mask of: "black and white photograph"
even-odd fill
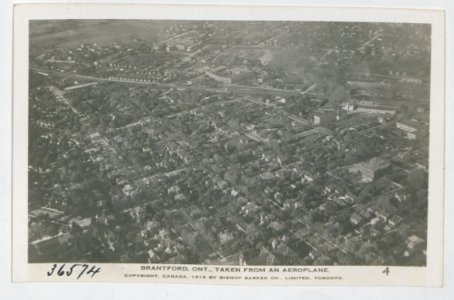
[[[429,18],[373,21],[350,19],[256,19],[245,17],[184,19],[179,14],[172,18],[131,18],[91,17],[31,18],[23,22],[27,51],[26,64],[19,65],[24,77],[22,109],[25,121],[19,125],[26,148],[19,167],[22,185],[14,185],[22,204],[20,234],[21,264],[41,269],[46,279],[94,280],[116,266],[124,280],[243,282],[295,284],[340,284],[354,281],[336,268],[360,268],[363,275],[370,266],[383,285],[393,281],[425,284],[423,272],[440,265],[440,221],[443,202],[441,158],[443,116],[433,114],[442,110],[440,70],[434,68],[440,31]]]
[[[238,265],[425,265],[427,222],[428,157],[431,26],[426,24],[316,22],[65,20],[30,21],[29,129],[29,262],[58,261]]]

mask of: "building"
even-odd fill
[[[356,226],[361,224],[363,222],[363,218],[358,214],[357,213],[353,213],[350,218],[350,222],[354,225]]]
[[[29,212],[29,217],[31,218],[35,218],[43,215],[47,215],[50,219],[57,219],[63,215],[63,212],[58,210],[47,207],[41,207],[37,209],[35,209]]]
[[[362,162],[354,165],[349,168],[349,171],[353,173],[360,172],[363,177],[363,180],[367,182],[373,181],[376,178],[380,176],[388,169],[390,165],[389,162],[377,157],[375,157],[366,162]]]
[[[333,125],[336,119],[336,111],[332,110],[333,111],[324,111],[318,110],[314,112],[313,121],[314,125],[318,125],[327,127],[328,126]]]
[[[357,108],[355,104],[350,101],[348,101],[342,104],[342,109],[348,112],[354,111]]]
[[[415,139],[417,138],[417,134],[419,130],[419,124],[415,123],[417,122],[409,121],[402,121],[402,120],[396,122],[396,127],[401,130],[405,133],[407,138],[410,139]]]
[[[257,78],[255,72],[246,70],[241,68],[234,68],[227,70],[225,66],[220,66],[215,68],[210,71],[206,71],[205,74],[209,77],[223,84],[234,84],[250,82],[255,82]]]
[[[374,97],[377,96],[391,97],[392,95],[392,86],[390,83],[384,82],[378,82],[356,81],[347,81],[347,84],[351,86],[352,88],[356,88],[359,89],[361,94]]]
[[[254,72],[250,71],[245,71],[240,73],[239,73],[231,77],[231,81],[233,84],[237,83],[242,84],[240,83],[254,82],[257,80],[256,75]]]
[[[395,115],[396,113],[396,108],[393,106],[373,105],[358,104],[356,111],[361,112],[373,114],[386,114]]]
[[[218,75],[212,72],[208,71],[206,71],[205,74],[212,79],[216,80],[218,82],[225,84],[230,84],[232,83],[231,78]]]
[[[48,257],[55,255],[61,250],[61,245],[71,240],[74,237],[68,232],[60,232],[54,236],[45,236],[41,238],[30,243],[30,245],[33,249],[38,255],[42,255]]]
[[[417,85],[422,85],[423,81],[423,80],[419,78],[405,77],[401,77],[399,81],[401,83],[405,83]]]
[[[396,127],[404,131],[412,133],[417,131],[418,129],[418,127],[416,123],[415,122],[407,121],[397,121],[396,123]]]
[[[423,239],[416,235],[411,235],[413,236],[408,237],[406,241],[407,247],[410,249],[412,249],[426,241]]]

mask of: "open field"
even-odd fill
[[[117,22],[108,20],[104,21],[99,21],[93,20],[83,25],[75,26],[68,28],[64,26],[65,22],[61,21],[63,30],[51,31],[51,33],[39,34],[50,30],[49,25],[44,21],[33,21],[33,26],[34,30],[31,34],[31,45],[44,46],[72,47],[77,46],[82,43],[90,43],[107,44],[119,41],[127,43],[137,39],[143,39],[148,42],[157,42],[160,38],[159,30],[150,30],[150,21],[139,21],[131,20],[123,22]],[[161,27],[159,22],[153,21],[153,27]]]

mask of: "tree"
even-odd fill
[[[428,178],[427,174],[424,170],[418,169],[413,169],[409,174],[407,180],[409,188],[414,190],[419,189],[427,189],[428,183]]]

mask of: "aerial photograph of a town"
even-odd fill
[[[341,266],[426,266],[427,243],[431,27],[427,24],[394,23],[277,21],[93,20],[69,20],[34,20],[29,23],[28,259],[31,263],[54,262],[79,262],[155,264]]]

